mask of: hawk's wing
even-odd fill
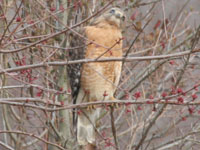
[[[85,57],[85,40],[81,37],[78,35],[73,33],[73,34],[70,35],[71,42],[70,43],[70,47],[71,47],[68,52],[68,59],[69,61],[73,60],[77,60],[84,59]],[[80,86],[80,81],[82,64],[78,63],[76,64],[74,64],[68,65],[67,70],[69,75],[71,88],[72,92],[73,103],[76,103],[76,100]],[[84,36],[84,30],[81,30],[80,34],[83,36]]]
[[[68,77],[69,77],[72,95],[73,104],[76,104],[77,102],[76,100],[78,95],[81,84],[80,86],[80,81],[82,69],[82,64],[78,63],[76,64],[71,64],[67,66]],[[68,59],[69,61],[76,60],[84,59],[85,57],[85,40],[78,35],[74,33],[73,33],[71,34],[70,35],[70,47],[71,47],[68,52]],[[73,122],[75,126],[77,118],[75,111],[75,109],[74,108],[73,115]],[[84,29],[82,29],[79,33],[83,36],[85,37]]]

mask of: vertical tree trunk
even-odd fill
[[[58,126],[58,131],[60,134],[60,136],[57,142],[61,144],[64,148],[71,149],[73,149],[75,141],[70,140],[73,139],[72,128],[72,111],[68,109],[64,110],[59,111],[59,116],[58,121],[59,119]],[[55,68],[53,69],[55,69],[57,73],[56,78],[57,76],[57,84],[58,88],[62,88],[63,91],[66,91],[64,94],[59,94],[58,99],[62,104],[72,104],[70,95],[67,95],[67,92],[68,92],[70,87],[69,84],[68,76],[66,66],[59,66]],[[60,22],[55,22],[55,26],[59,29],[61,30],[65,28],[64,23],[67,27],[68,26],[68,22],[70,15],[70,9],[66,9],[64,13],[62,13],[57,16],[58,18],[63,24],[58,23]],[[56,40],[61,47],[69,47],[69,42],[67,38],[66,40],[66,36],[67,35],[63,34],[57,37],[56,36]],[[56,2],[57,9],[59,9],[58,7],[62,6],[64,9],[68,8],[68,1],[66,0],[62,0]],[[66,51],[64,51],[58,56],[60,60],[66,61]],[[55,150],[55,147],[52,147],[51,150]]]

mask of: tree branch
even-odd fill
[[[36,68],[50,66],[59,66],[71,64],[84,63],[95,62],[99,62],[116,61],[137,61],[135,60],[140,61],[152,60],[169,59],[175,59],[182,56],[187,55],[192,52],[188,51],[185,51],[183,52],[182,52],[171,54],[166,55],[152,56],[133,57],[127,57],[125,60],[125,57],[121,57],[103,58],[97,60],[95,59],[84,59],[72,61],[66,61],[60,62],[56,61],[52,62],[47,62],[41,63],[30,65],[23,66],[12,68],[4,69],[0,69],[0,74],[6,73],[19,71],[23,70]],[[200,52],[200,49],[195,49],[197,50],[193,50],[192,53]]]

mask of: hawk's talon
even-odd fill
[[[111,107],[118,108],[120,107],[120,104],[118,103],[113,103],[112,102]],[[112,97],[111,100],[118,100],[116,98]]]
[[[94,110],[95,108],[96,110],[96,106],[94,105],[89,105],[88,107],[87,105],[87,110],[90,111]]]
[[[120,106],[121,105],[117,103],[113,103],[112,102],[111,107],[117,108],[117,110]]]

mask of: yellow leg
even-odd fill
[[[96,109],[96,105],[89,105],[87,108],[88,111],[95,109]]]
[[[88,111],[93,110],[97,108],[96,105],[89,105],[87,108]],[[95,102],[97,100],[93,99],[89,102]]]
[[[118,108],[120,107],[120,104],[116,103],[112,103],[111,106],[111,107]],[[111,100],[118,100],[116,98],[112,97]]]

